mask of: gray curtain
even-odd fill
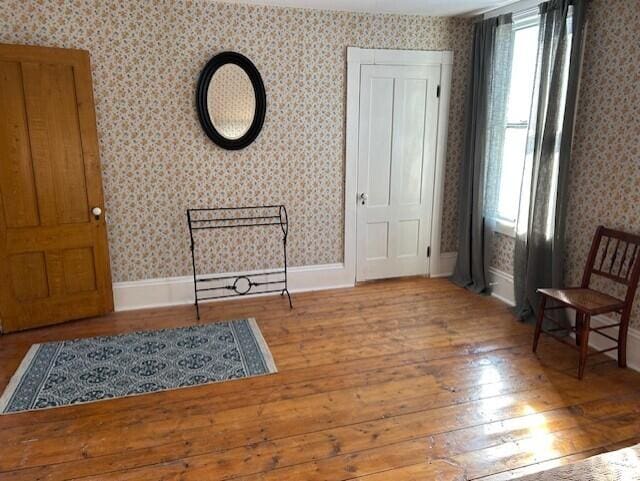
[[[471,79],[466,111],[464,151],[461,166],[459,196],[458,255],[455,269],[451,280],[456,284],[476,292],[485,292],[488,287],[486,276],[488,241],[491,229],[489,222],[485,222],[488,200],[495,196],[495,190],[492,186],[495,179],[499,179],[499,170],[496,176],[495,167],[500,164],[491,160],[500,158],[503,146],[504,126],[512,50],[511,31],[511,14],[476,22],[474,26]]]
[[[538,310],[538,296],[535,289],[543,287],[562,287],[563,281],[565,246],[564,241],[569,160],[571,151],[580,64],[582,52],[585,6],[583,0],[552,0],[540,5],[540,24],[536,87],[531,125],[535,127],[535,135],[530,136],[529,153],[525,162],[517,227],[514,268],[514,278],[517,315],[522,319],[530,318]]]

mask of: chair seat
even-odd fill
[[[605,313],[619,310],[625,306],[624,301],[592,289],[584,288],[575,288],[559,289],[545,288],[543,289],[538,289],[538,292],[580,311],[593,315]]]

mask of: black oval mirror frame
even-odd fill
[[[253,63],[246,57],[236,52],[223,52],[211,58],[202,71],[198,81],[196,93],[196,106],[200,122],[205,132],[210,139],[219,146],[228,150],[237,150],[245,148],[257,138],[262,128],[266,111],[266,95],[264,85],[259,72]],[[252,124],[244,135],[236,139],[230,139],[221,135],[214,126],[209,114],[207,97],[210,83],[215,72],[224,65],[229,63],[237,65],[244,70],[251,82],[255,95],[256,106]]]

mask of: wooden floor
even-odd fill
[[[0,480],[72,479],[127,480],[242,480],[313,481],[318,480],[407,481],[483,479],[506,479],[640,442],[640,374],[617,368],[612,359],[593,357],[583,382],[576,380],[577,354],[550,339],[543,339],[537,357],[530,352],[532,328],[516,321],[502,302],[463,291],[444,280],[411,279],[370,283],[356,288],[294,295],[294,311],[289,311],[286,300],[276,297],[207,304],[203,309],[203,322],[255,316],[275,358],[279,374],[31,413],[0,416]],[[117,314],[0,338],[0,384],[4,387],[31,343],[196,323],[193,306],[182,306]]]

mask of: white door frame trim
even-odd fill
[[[408,50],[366,49],[354,47],[347,47],[347,77],[345,187],[344,244],[344,264],[347,275],[355,283],[356,273],[357,238],[356,233],[356,211],[359,119],[360,75],[362,65],[441,65],[440,92],[440,100],[438,114],[435,177],[431,235],[430,276],[438,276],[441,271],[440,261],[443,201],[447,136],[453,55],[453,51],[426,51]]]

